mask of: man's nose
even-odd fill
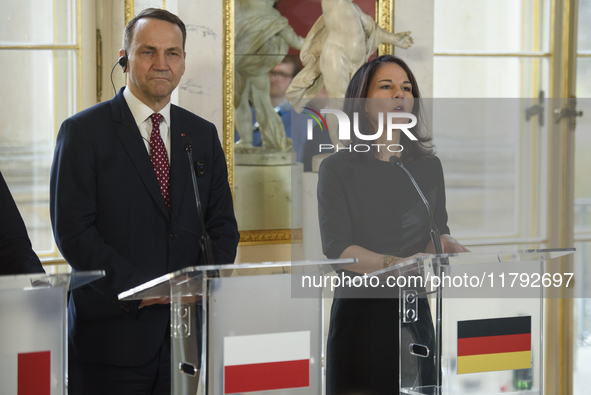
[[[156,56],[154,62],[154,68],[157,70],[167,70],[168,68],[168,63],[167,58],[165,53],[161,52],[159,52]]]

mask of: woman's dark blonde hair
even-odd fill
[[[423,122],[421,97],[417,81],[414,75],[406,63],[401,59],[393,55],[382,55],[363,65],[352,78],[347,88],[343,110],[352,121],[354,112],[359,113],[359,132],[368,131],[368,135],[375,132],[369,120],[365,116],[364,100],[346,100],[350,99],[362,99],[367,98],[368,91],[373,77],[379,68],[388,63],[397,64],[405,71],[412,86],[411,92],[415,100],[412,112],[417,118],[417,125],[409,130],[418,140],[412,141],[402,132],[400,136],[400,143],[404,148],[402,152],[401,159],[406,162],[416,161],[426,156],[434,155],[434,148],[431,135],[423,131],[427,129]],[[379,158],[379,153],[373,145],[367,153],[351,152],[352,156],[370,159]],[[355,134],[351,133],[352,138],[351,145],[368,143],[358,138]]]

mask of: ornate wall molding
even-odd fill
[[[376,19],[380,27],[390,32],[394,31],[394,0],[376,0],[376,8],[377,12]],[[393,54],[393,50],[392,45],[385,44],[381,44],[378,49],[378,55]]]
[[[134,0],[125,0],[124,6],[125,18],[125,26],[127,26],[127,25],[132,18],[133,20],[134,14]]]
[[[223,61],[223,147],[227,164],[228,172],[228,179],[232,194],[234,190],[234,95],[234,0],[223,0],[223,27],[224,31],[223,36],[223,49],[224,47]]]
[[[303,234],[302,229],[278,229],[274,230],[262,230],[240,231],[240,246],[251,245],[278,244],[301,244],[303,239]]]

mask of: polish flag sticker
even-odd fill
[[[50,395],[51,375],[51,356],[50,351],[35,352],[12,354],[0,354],[0,393],[3,395]]]
[[[230,394],[259,391],[309,387],[310,383],[310,332],[306,331],[296,332],[278,333],[257,335],[225,337],[223,354],[224,362],[224,394]]]

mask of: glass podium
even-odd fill
[[[171,302],[171,344],[172,394],[204,394],[213,395],[247,393],[261,393],[302,394],[319,395],[323,389],[324,320],[322,287],[300,287],[301,293],[296,291],[306,278],[333,274],[338,270],[354,263],[352,259],[337,260],[225,265],[190,267],[155,279],[119,295],[120,300],[169,297]]]
[[[55,275],[39,274],[0,276],[0,386],[2,394],[32,393],[43,395],[66,395],[65,377],[67,362],[67,304],[66,297],[68,289],[75,289],[104,276],[104,271],[94,271]]]
[[[544,298],[559,296],[574,283],[567,273],[549,274],[553,259],[573,253],[574,248],[507,252],[429,255],[369,274],[380,279],[380,285],[394,279],[387,287],[356,289],[341,294],[351,297],[399,298],[400,392],[406,394],[543,394],[544,328]],[[169,297],[171,305],[172,394],[210,395],[253,393],[304,394],[322,395],[324,383],[323,352],[324,348],[323,307],[324,287],[302,288],[304,277],[337,279],[354,260],[228,265],[189,268],[163,276],[119,295],[122,300]]]
[[[551,261],[574,252],[575,248],[489,253],[473,253],[430,255],[409,261],[371,274],[397,282],[399,302],[400,392],[406,394],[434,395],[439,394],[544,394],[544,298],[565,296],[560,290],[574,288],[572,273],[554,272]]]

